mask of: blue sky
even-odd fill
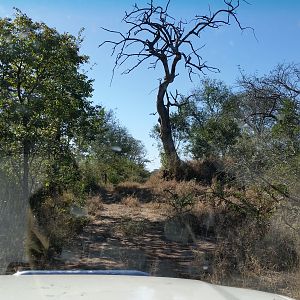
[[[154,140],[149,137],[149,133],[152,127],[157,121],[157,116],[150,115],[155,111],[155,93],[161,73],[157,70],[147,70],[147,64],[129,75],[121,76],[118,70],[110,87],[110,82],[114,60],[110,57],[109,46],[99,49],[98,45],[110,36],[99,28],[104,27],[121,31],[126,29],[121,22],[125,10],[129,11],[136,1],[140,6],[149,1],[131,0],[51,0],[0,0],[0,17],[14,15],[13,7],[17,7],[33,19],[37,21],[44,21],[49,27],[54,27],[61,32],[69,32],[76,35],[81,27],[85,28],[82,52],[90,56],[91,64],[95,64],[89,73],[90,77],[95,79],[93,101],[115,111],[117,117],[122,124],[126,126],[134,137],[143,141],[146,147],[150,160],[149,169],[159,167],[159,157]],[[238,17],[242,25],[254,27],[256,39],[251,30],[241,32],[235,25],[217,30],[212,30],[205,33],[202,40],[197,42],[199,46],[206,44],[201,54],[210,65],[217,67],[222,71],[218,74],[207,73],[208,76],[223,80],[228,84],[234,84],[239,72],[239,66],[248,73],[254,73],[263,74],[267,73],[279,63],[286,62],[293,62],[300,63],[300,0],[248,0],[251,4],[242,3],[238,13]],[[212,9],[222,7],[222,0],[171,0],[170,11],[175,16],[189,19],[198,14],[204,14],[208,12],[208,3]],[[183,70],[179,69],[180,73],[172,86],[182,93],[187,94],[200,83],[196,77],[192,84]],[[154,3],[162,4],[166,1],[159,0]]]

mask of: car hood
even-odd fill
[[[276,300],[291,299],[283,296],[246,289],[225,287],[194,280],[157,277],[123,276],[109,275],[43,275],[13,276],[5,275],[0,277],[0,291],[1,299],[9,300],[13,299],[32,300],[54,299],[69,300],[90,300],[95,299],[118,300],[155,300],[166,300],[170,299],[175,300],[207,300]]]

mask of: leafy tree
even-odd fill
[[[224,0],[225,7],[207,15],[196,15],[194,19],[190,22],[180,20],[178,21],[168,14],[169,0],[165,7],[159,6],[155,6],[151,0],[147,7],[140,7],[136,4],[132,11],[125,14],[123,21],[130,27],[126,33],[105,29],[107,31],[118,35],[121,39],[104,41],[100,46],[106,43],[113,44],[113,49],[112,54],[116,56],[115,64],[115,68],[121,66],[132,58],[137,60],[132,65],[122,73],[129,74],[143,63],[149,61],[151,67],[155,69],[159,64],[162,68],[162,78],[159,84],[156,100],[156,106],[159,117],[159,133],[167,163],[167,167],[171,173],[176,177],[180,177],[182,167],[182,163],[177,153],[172,134],[170,115],[172,106],[178,107],[177,99],[171,97],[168,91],[169,86],[173,83],[177,75],[179,62],[181,62],[188,72],[189,78],[198,72],[202,72],[207,69],[218,70],[207,65],[200,55],[200,49],[196,44],[197,38],[201,38],[203,32],[209,29],[216,29],[230,24],[232,19],[242,29],[236,15],[237,10],[239,6],[239,1],[228,0]]]
[[[194,127],[191,134],[190,141],[190,150],[193,156],[198,159],[205,157],[224,157],[228,152],[231,146],[235,144],[240,133],[240,130],[237,124],[231,120],[224,117],[218,118],[211,118],[201,127]]]
[[[300,139],[299,66],[295,64],[280,65],[267,75],[261,77],[243,75],[239,81],[239,90],[234,93],[222,83],[212,80],[206,80],[202,82],[202,87],[194,92],[193,96],[188,99],[181,98],[180,102],[181,108],[172,115],[172,125],[181,133],[176,135],[184,141],[186,150],[195,158],[212,157],[222,158],[226,155],[230,173],[234,173],[236,178],[245,186],[267,189],[273,198],[274,193],[298,202],[297,193],[299,193],[299,159],[300,155],[299,146]]]
[[[87,156],[82,161],[85,171],[85,175],[89,177],[90,183],[97,183],[101,182],[108,183],[118,183],[125,180],[142,181],[149,175],[145,168],[146,158],[146,152],[142,143],[131,136],[126,128],[120,125],[111,112],[106,113],[102,133],[98,135],[94,142],[91,143]]]
[[[236,117],[237,107],[236,100],[233,94],[230,90],[224,83],[219,81],[206,79],[202,81],[202,87],[194,93],[192,101],[194,102],[193,109],[190,114],[191,121],[190,124],[189,143],[188,148],[194,158],[200,158],[213,156],[216,157],[224,157],[229,151],[231,146],[235,144],[240,133],[240,129]]]
[[[170,118],[173,131],[173,138],[178,144],[182,146],[183,150],[197,159],[211,156],[218,157],[222,157],[228,153],[231,146],[235,144],[240,133],[240,128],[237,117],[238,117],[237,103],[234,95],[230,90],[223,82],[209,79],[201,80],[201,87],[194,91],[190,97],[182,97],[178,103],[179,107],[178,111],[171,114]],[[158,129],[154,128],[154,133],[158,134]]]
[[[34,169],[44,170],[51,174],[51,180],[57,180],[56,176],[63,175],[59,170],[59,163],[67,158],[71,159],[71,148],[83,144],[84,139],[92,138],[93,132],[97,130],[102,118],[102,112],[100,108],[92,106],[88,99],[92,92],[92,81],[81,71],[81,67],[88,62],[88,57],[80,54],[79,50],[82,39],[66,33],[62,34],[42,23],[32,21],[28,16],[17,10],[14,19],[5,18],[0,20],[0,126],[1,130],[0,141],[0,151],[3,158],[10,159],[11,164],[15,166],[16,173],[19,177],[22,188],[24,199],[28,199],[30,192],[30,177],[34,175]],[[64,174],[68,173],[64,170]]]

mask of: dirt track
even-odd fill
[[[167,218],[166,214],[162,213],[167,210],[161,207],[156,207],[150,203],[141,204],[137,207],[132,207],[122,204],[110,203],[112,204],[103,204],[103,207],[94,219],[73,242],[69,247],[63,250],[60,259],[65,269],[131,269],[144,271],[156,276],[164,276],[190,278],[198,278],[210,269],[205,260],[207,254],[213,249],[214,244],[207,240],[194,237],[190,239],[185,238],[187,233]]]

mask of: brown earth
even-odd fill
[[[75,239],[65,248],[57,259],[57,264],[52,264],[52,268],[66,269],[111,270],[137,270],[146,272],[154,276],[173,277],[205,280],[209,282],[247,288],[251,288],[285,295],[299,299],[299,289],[297,284],[299,273],[267,271],[257,274],[248,274],[244,276],[233,276],[224,281],[221,274],[215,274],[223,269],[220,265],[217,270],[212,265],[217,243],[209,231],[205,229],[205,220],[201,231],[195,231],[188,225],[172,216],[172,212],[167,204],[153,201],[143,203],[137,199],[128,199],[123,195],[106,192],[101,194],[102,203],[92,213],[91,221]]]
[[[65,269],[123,269],[144,271],[156,276],[164,276],[190,278],[196,278],[203,277],[203,274],[209,271],[209,266],[206,259],[207,254],[213,250],[215,244],[207,238],[196,236],[185,227],[178,223],[176,219],[169,218],[168,208],[162,204],[144,203],[134,207],[119,203],[103,204],[91,222],[76,239],[66,248],[61,252],[60,261]]]

